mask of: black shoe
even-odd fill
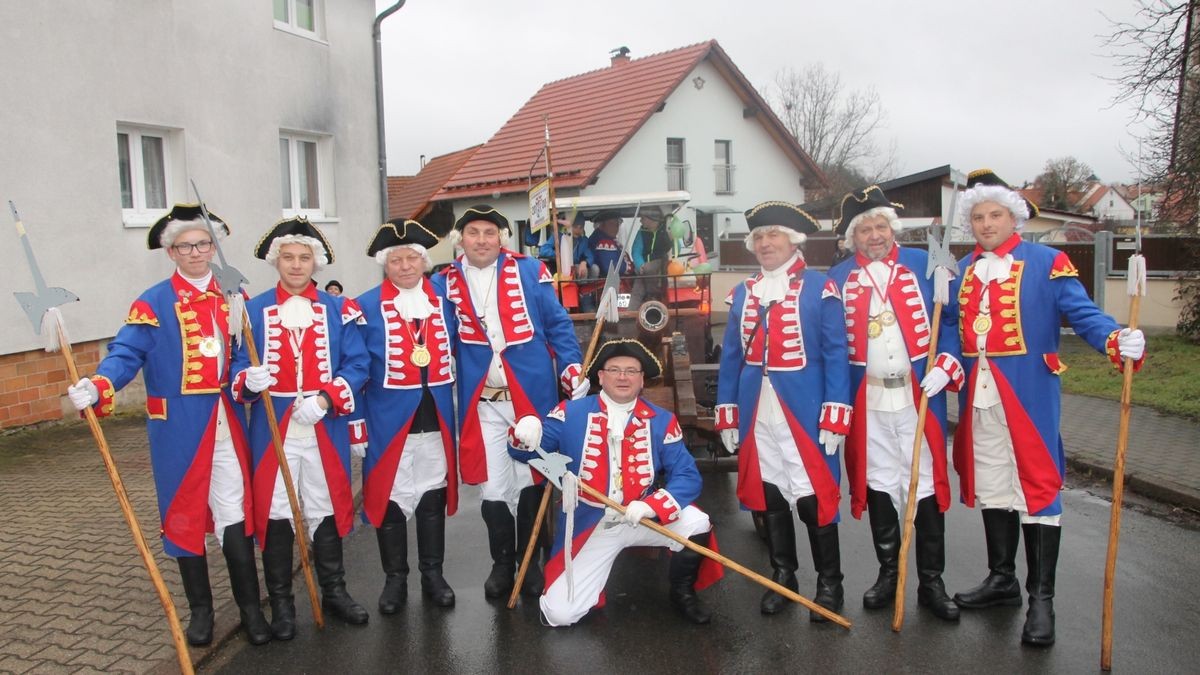
[[[385,584],[378,601],[379,610],[382,614],[389,615],[396,613],[407,598],[407,575],[409,571],[407,560],[407,526],[405,517],[399,505],[389,500],[383,521],[376,530],[377,539],[382,567],[385,574]]]
[[[817,573],[817,584],[813,602],[833,612],[839,612],[844,605],[843,575],[840,568],[840,548],[837,522],[819,526],[818,506],[815,494],[797,500],[797,515],[806,524],[814,566]],[[810,611],[810,622],[823,623],[829,621],[824,616]]]
[[[672,606],[690,623],[699,625],[708,624],[711,620],[711,613],[696,593],[695,586],[703,556],[687,547],[672,554],[669,569],[669,599]],[[705,533],[691,537],[691,541],[702,546],[707,546],[711,534]]]
[[[1055,641],[1055,616],[1053,606],[1056,576],[1056,570],[1061,534],[1061,527],[1039,524],[1025,524],[1024,529],[1028,574],[1026,588],[1029,593],[1029,605],[1021,639],[1022,643],[1043,647],[1053,645]]]
[[[883,492],[868,489],[866,498],[873,543],[880,568],[876,582],[863,594],[863,606],[868,609],[882,609],[892,605],[897,591],[900,541],[899,517],[889,495]]]
[[[284,641],[293,639],[295,635],[295,610],[292,586],[294,532],[290,521],[284,519],[268,520],[262,560],[265,583],[271,608],[271,619],[270,629],[274,639]]]
[[[245,536],[245,522],[240,522],[226,527],[223,534],[222,548],[227,564],[231,588],[240,614],[242,626],[251,645],[263,645],[271,640],[271,629],[262,612],[261,599],[256,562],[255,562],[253,538]]]
[[[525,488],[520,492],[516,516],[517,528],[517,543],[516,552],[518,560],[523,557],[529,542],[540,505],[540,501],[545,487],[534,485]],[[528,597],[536,597],[542,594],[544,587],[544,576],[542,568],[542,552],[541,537],[539,532],[539,540],[530,559],[521,587],[521,595]]]
[[[455,593],[443,577],[444,550],[445,546],[446,488],[441,488],[424,493],[414,513],[417,530],[418,563],[421,576],[422,594],[435,605],[441,607],[453,607],[455,603]]]
[[[516,522],[506,503],[498,501],[482,501],[481,511],[488,530],[489,546],[493,564],[492,569],[484,585],[485,597],[489,599],[507,598],[511,593],[514,583],[514,577],[516,570]]]
[[[790,503],[783,498],[777,486],[764,482],[763,486],[767,510],[762,513],[762,523],[773,571],[772,580],[793,591],[798,591],[798,582],[795,573],[798,568],[794,523]],[[765,615],[774,615],[791,605],[792,601],[773,591],[767,590],[763,595],[760,602],[760,612]]]
[[[918,593],[917,597],[919,606],[928,607],[936,617],[948,621],[959,621],[960,609],[948,595],[941,577],[945,563],[944,532],[944,514],[939,510],[935,496],[929,496],[918,501],[915,518],[917,576],[919,580]]]
[[[177,558],[183,586],[190,610],[190,616],[186,634],[188,644],[195,646],[209,645],[213,638],[213,604],[207,566],[206,556],[186,556]]]
[[[1014,511],[998,509],[982,509],[987,549],[989,575],[981,584],[968,591],[955,594],[954,601],[960,608],[975,609],[1001,605],[1019,606],[1022,602],[1019,582],[1015,575],[1015,557],[1020,534],[1019,515]]]
[[[369,621],[369,615],[365,609],[350,596],[345,589],[342,538],[338,532],[334,516],[326,516],[313,533],[313,554],[318,581],[322,589],[322,609],[349,624],[356,625],[364,625]]]

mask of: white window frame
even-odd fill
[[[667,161],[665,165],[667,176],[667,190],[687,190],[689,165],[686,160],[686,139],[679,137],[671,137],[666,139]],[[680,153],[679,162],[671,162],[671,148],[674,142],[678,142]]]
[[[714,144],[714,156],[717,161],[714,165],[714,193],[720,195],[731,195],[736,193],[734,178],[734,174],[736,166],[732,161],[732,140],[724,139],[715,139]],[[723,146],[727,152],[724,157],[720,157],[720,150]]]
[[[182,129],[163,126],[118,122],[116,126],[117,139],[120,144],[120,134],[128,135],[132,205],[129,209],[121,202],[120,187],[120,175],[118,175],[117,196],[121,208],[123,225],[127,228],[147,228],[169,211],[175,203],[188,200],[182,198],[186,193],[186,165],[184,159]],[[160,208],[148,208],[145,190],[144,159],[142,152],[142,140],[144,136],[162,138],[163,164],[164,206]],[[118,146],[118,174],[120,172]]]
[[[272,1],[272,15],[274,23],[274,27],[278,30],[326,44],[325,35],[325,0],[313,0],[312,10],[313,14],[313,29],[311,30],[296,24],[296,0],[278,0],[286,3],[288,14],[288,21],[282,21],[274,17],[274,8],[275,0]]]
[[[280,142],[286,140],[289,148],[288,179],[291,200],[290,205],[282,207],[282,217],[287,218],[302,215],[314,222],[336,222],[336,209],[334,204],[333,173],[333,135],[285,129],[281,129],[279,135]],[[317,165],[317,193],[319,206],[315,208],[301,208],[298,203],[300,188],[300,169],[297,161],[299,142],[316,143]],[[282,191],[283,177],[281,173],[279,184]],[[280,169],[282,173],[282,156],[280,157]],[[280,196],[281,203],[284,196],[281,191]]]

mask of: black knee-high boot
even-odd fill
[[[685,547],[680,551],[673,553],[669,565],[669,599],[672,604],[686,620],[694,624],[708,624],[712,615],[694,590],[703,556]],[[711,534],[707,532],[689,538],[692,542],[707,547]]]
[[[322,608],[347,623],[355,625],[367,624],[369,617],[368,612],[347,593],[344,577],[342,538],[338,532],[334,516],[326,516],[313,533],[313,552],[317,577],[322,590]]]
[[[866,498],[873,543],[879,565],[879,571],[876,582],[863,595],[863,606],[868,609],[879,609],[887,607],[894,601],[897,588],[900,541],[899,517],[889,495],[884,492],[868,489]]]
[[[275,640],[291,640],[295,634],[295,610],[292,586],[294,533],[290,521],[283,519],[268,520],[267,530],[265,534],[265,545],[262,555],[264,578],[271,608],[271,632]]]
[[[1020,584],[1015,575],[1015,557],[1020,535],[1019,515],[1014,511],[999,509],[982,509],[982,515],[986,539],[989,574],[981,584],[967,591],[955,594],[954,601],[959,607],[973,609],[1002,605],[1021,605]]]
[[[763,512],[763,521],[771,564],[773,571],[772,580],[781,585],[792,590],[798,590],[798,581],[795,574],[798,567],[794,522],[790,503],[784,499],[777,486],[764,482],[763,486],[767,510]],[[774,615],[793,603],[774,591],[767,590],[763,595],[760,602],[760,613]]]
[[[915,518],[917,576],[919,580],[918,593],[918,604],[929,608],[936,617],[949,621],[958,621],[960,613],[959,608],[947,594],[942,577],[945,565],[944,515],[938,508],[936,497],[932,495],[918,501]]]
[[[817,572],[817,586],[814,598],[815,603],[835,612],[839,611],[844,605],[843,575],[840,566],[840,548],[837,522],[822,526],[818,525],[818,506],[815,494],[799,499],[797,503],[797,512],[800,519],[806,524],[811,548],[814,567]],[[827,622],[825,617],[810,611],[810,622]]]
[[[385,573],[385,584],[378,600],[379,611],[386,615],[395,614],[407,598],[407,588],[406,583],[409,570],[407,559],[407,522],[402,510],[396,502],[389,500],[383,521],[376,530],[382,568]]]
[[[189,604],[190,614],[186,635],[189,645],[200,646],[210,644],[213,637],[213,603],[207,565],[206,556],[186,556],[177,558],[184,590]]]
[[[520,493],[516,515],[517,533],[516,561],[520,561],[526,551],[540,505],[540,501],[545,488],[541,486],[535,485],[524,488]],[[542,567],[542,548],[539,535],[539,541],[530,560],[521,588],[521,594],[530,597],[541,595],[544,585],[544,577]]]
[[[443,568],[445,544],[446,488],[441,488],[424,493],[414,515],[416,521],[417,535],[418,561],[423,594],[436,605],[442,607],[452,607],[455,603],[455,593],[443,577]]]
[[[1028,573],[1026,588],[1029,594],[1029,605],[1021,639],[1023,643],[1038,646],[1051,646],[1055,640],[1055,617],[1053,607],[1053,599],[1055,591],[1056,570],[1061,534],[1061,527],[1041,524],[1026,524],[1022,526],[1024,531]]]
[[[240,614],[242,626],[246,633],[249,642],[253,645],[260,645],[269,642],[271,638],[271,631],[262,612],[261,601],[253,538],[245,536],[245,522],[240,522],[224,528],[222,542],[222,550],[227,564],[231,588]]]
[[[488,530],[489,546],[493,564],[492,569],[484,584],[485,596],[491,599],[504,598],[510,594],[513,586],[516,563],[515,543],[516,537],[516,522],[506,503],[498,501],[482,501],[481,512]]]

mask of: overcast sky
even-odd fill
[[[675,0],[518,0],[412,0],[385,21],[383,34],[389,174],[415,174],[421,154],[432,157],[486,141],[543,83],[608,66],[610,49],[627,45],[633,59],[715,38],[761,94],[783,67],[800,69],[819,60],[851,89],[877,88],[889,117],[879,145],[896,142],[900,176],[949,163],[964,172],[987,165],[1011,183],[1034,179],[1048,158],[1072,155],[1089,165],[1106,182],[1137,180],[1121,149],[1137,151],[1130,135],[1128,108],[1112,108],[1114,64],[1102,42],[1112,20],[1133,18],[1135,0],[1015,0],[1005,3],[836,0],[821,3],[798,0]],[[375,0],[379,11],[394,4],[394,0]]]

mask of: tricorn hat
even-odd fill
[[[847,194],[843,197],[840,208],[840,216],[835,226],[836,233],[840,236],[845,235],[851,222],[860,215],[873,209],[883,207],[895,209],[904,209],[903,204],[891,202],[878,185],[873,185]]]
[[[1029,218],[1037,218],[1040,212],[1036,204],[1026,198],[1004,181],[996,175],[994,171],[988,168],[984,168],[969,172],[966,188],[970,189],[978,185],[998,186],[1012,191],[1022,198],[1025,202],[1029,211]]]
[[[771,225],[783,226],[807,235],[819,231],[819,225],[813,217],[795,205],[787,202],[779,201],[768,201],[759,204],[744,213],[750,229]]]
[[[254,252],[255,257],[266,260],[273,241],[281,237],[289,235],[310,237],[318,240],[325,249],[325,264],[331,264],[334,260],[333,249],[323,234],[303,216],[298,216],[282,220],[275,224],[259,241]]]
[[[614,357],[625,356],[635,358],[641,363],[645,379],[649,380],[660,376],[662,372],[662,366],[658,359],[638,340],[626,338],[609,340],[600,346],[587,369],[586,375],[594,382],[598,382],[598,372],[603,369],[608,360]]]
[[[493,223],[500,229],[506,230],[511,228],[509,222],[505,216],[489,205],[483,204],[470,207],[454,222],[454,229],[461,231],[467,223],[481,220]]]
[[[417,221],[400,218],[395,218],[380,226],[370,243],[367,252],[367,256],[373,256],[380,251],[396,246],[409,245],[419,245],[428,250],[436,246],[439,240],[436,236]]]
[[[147,244],[150,250],[162,248],[161,237],[164,231],[170,223],[177,221],[187,221],[202,220],[203,215],[200,204],[188,204],[180,203],[174,205],[169,212],[160,218],[153,224],[148,233]],[[223,229],[226,237],[230,234],[230,228],[224,221],[209,211],[209,217],[213,224],[214,228],[219,227]]]

